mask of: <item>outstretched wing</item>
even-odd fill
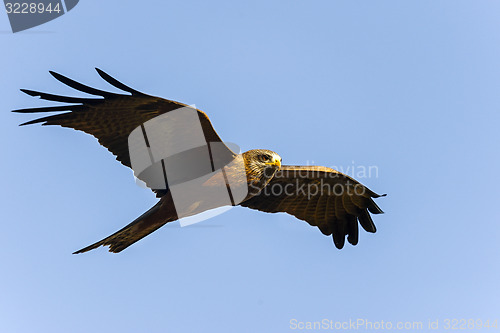
[[[99,75],[107,82],[113,86],[129,94],[119,94],[96,89],[77,82],[62,75],[51,71],[51,75],[61,82],[75,89],[99,97],[91,98],[67,97],[29,90],[21,89],[25,93],[32,96],[38,96],[42,99],[59,102],[72,103],[67,105],[22,109],[12,111],[20,113],[35,113],[58,112],[58,114],[42,117],[20,125],[40,123],[44,125],[58,125],[79,130],[92,135],[105,147],[116,156],[116,159],[126,166],[131,168],[131,163],[128,146],[128,137],[133,130],[147,121],[155,117],[182,107],[186,107],[186,104],[144,94],[123,84],[101,70],[96,68]],[[222,142],[212,125],[207,115],[200,110],[197,111],[206,142]],[[227,154],[234,155],[234,153],[227,147]]]
[[[242,206],[270,213],[285,212],[307,222],[313,226],[317,226],[324,235],[332,235],[336,247],[340,249],[344,246],[346,234],[349,242],[353,245],[358,244],[358,220],[365,231],[373,233],[377,231],[369,212],[379,214],[384,213],[375,203],[372,198],[381,197],[350,177],[330,168],[315,166],[283,166],[265,188],[257,195],[239,204]]]
[[[124,92],[119,94],[96,89],[77,82],[55,72],[50,72],[57,80],[77,90],[95,96],[91,98],[69,97],[22,89],[22,91],[31,96],[38,96],[42,99],[58,102],[69,103],[65,105],[23,109],[12,111],[22,113],[57,113],[26,122],[22,125],[41,123],[45,125],[57,125],[82,131],[96,137],[98,142],[115,155],[117,160],[128,167],[132,167],[129,151],[129,135],[137,128],[153,118],[188,105],[148,95],[133,89],[116,80],[104,72],[96,68],[97,72],[105,81]],[[128,225],[110,236],[74,253],[82,253],[100,246],[109,246],[111,252],[119,252],[169,222],[177,220],[177,215],[171,194],[168,189],[154,190],[161,199],[155,206]],[[200,110],[196,110],[206,143],[222,143],[221,139],[215,131],[207,115]],[[217,156],[219,160],[227,161],[236,155],[225,144],[217,145]],[[172,145],[176,145],[182,139],[176,138],[176,134],[171,132],[162,133],[162,138],[170,139]],[[146,145],[150,146],[145,135]],[[212,163],[216,162],[211,154]],[[172,127],[177,129],[175,123]]]

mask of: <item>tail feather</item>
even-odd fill
[[[72,254],[77,254],[86,252],[102,246],[109,246],[109,252],[117,253],[119,252],[148,235],[167,223],[177,220],[177,215],[170,194],[165,196],[154,206],[131,223],[120,230],[102,240],[77,251]]]

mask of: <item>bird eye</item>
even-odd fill
[[[270,157],[267,155],[261,155],[260,157],[263,162],[268,162],[270,161]]]

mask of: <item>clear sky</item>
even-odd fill
[[[0,255],[0,332],[290,332],[294,322],[322,321],[421,322],[438,321],[442,330],[447,319],[500,320],[500,215],[499,211],[500,39],[500,2],[483,0],[343,1],[82,1],[66,15],[28,31],[11,34],[6,13],[0,15],[2,164]],[[135,185],[131,172],[87,134],[57,127],[17,127],[33,116],[10,113],[13,109],[51,104],[20,93],[21,88],[76,95],[47,74],[50,69],[99,88],[109,88],[93,69],[97,66],[130,86],[147,93],[192,104],[207,112],[222,139],[239,144],[243,149],[268,148],[280,153],[284,164],[313,164],[358,170],[372,165],[379,171],[368,176],[353,174],[373,191],[389,195],[376,201],[387,214],[374,216],[377,234],[360,233],[359,245],[337,250],[331,239],[304,222],[284,214],[267,214],[239,207],[207,221],[186,228],[172,222],[118,255],[103,248],[77,256],[70,253],[109,235],[134,219],[157,202],[152,193]]]

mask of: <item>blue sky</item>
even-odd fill
[[[270,2],[198,1],[170,2],[82,1],[64,16],[28,31],[12,34],[6,14],[0,15],[1,69],[2,172],[0,254],[0,332],[117,332],[292,332],[290,321],[355,320],[428,323],[437,319],[442,330],[446,319],[499,320],[500,234],[498,205],[500,121],[500,4],[495,1],[386,1],[282,1]],[[49,104],[20,93],[19,88],[74,94],[47,74],[50,69],[99,88],[108,88],[92,68],[99,67],[130,86],[147,93],[192,104],[207,112],[222,139],[239,144],[243,149],[268,148],[280,153],[284,164],[313,164],[329,166],[376,166],[379,175],[358,179],[375,191],[389,195],[376,201],[387,214],[375,216],[377,234],[360,233],[359,245],[336,250],[331,239],[306,223],[286,214],[267,214],[239,207],[210,220],[183,229],[173,222],[118,255],[103,248],[76,257],[70,253],[117,231],[156,203],[153,194],[135,185],[131,173],[89,135],[58,127],[16,126],[32,117],[8,112],[13,109]]]

